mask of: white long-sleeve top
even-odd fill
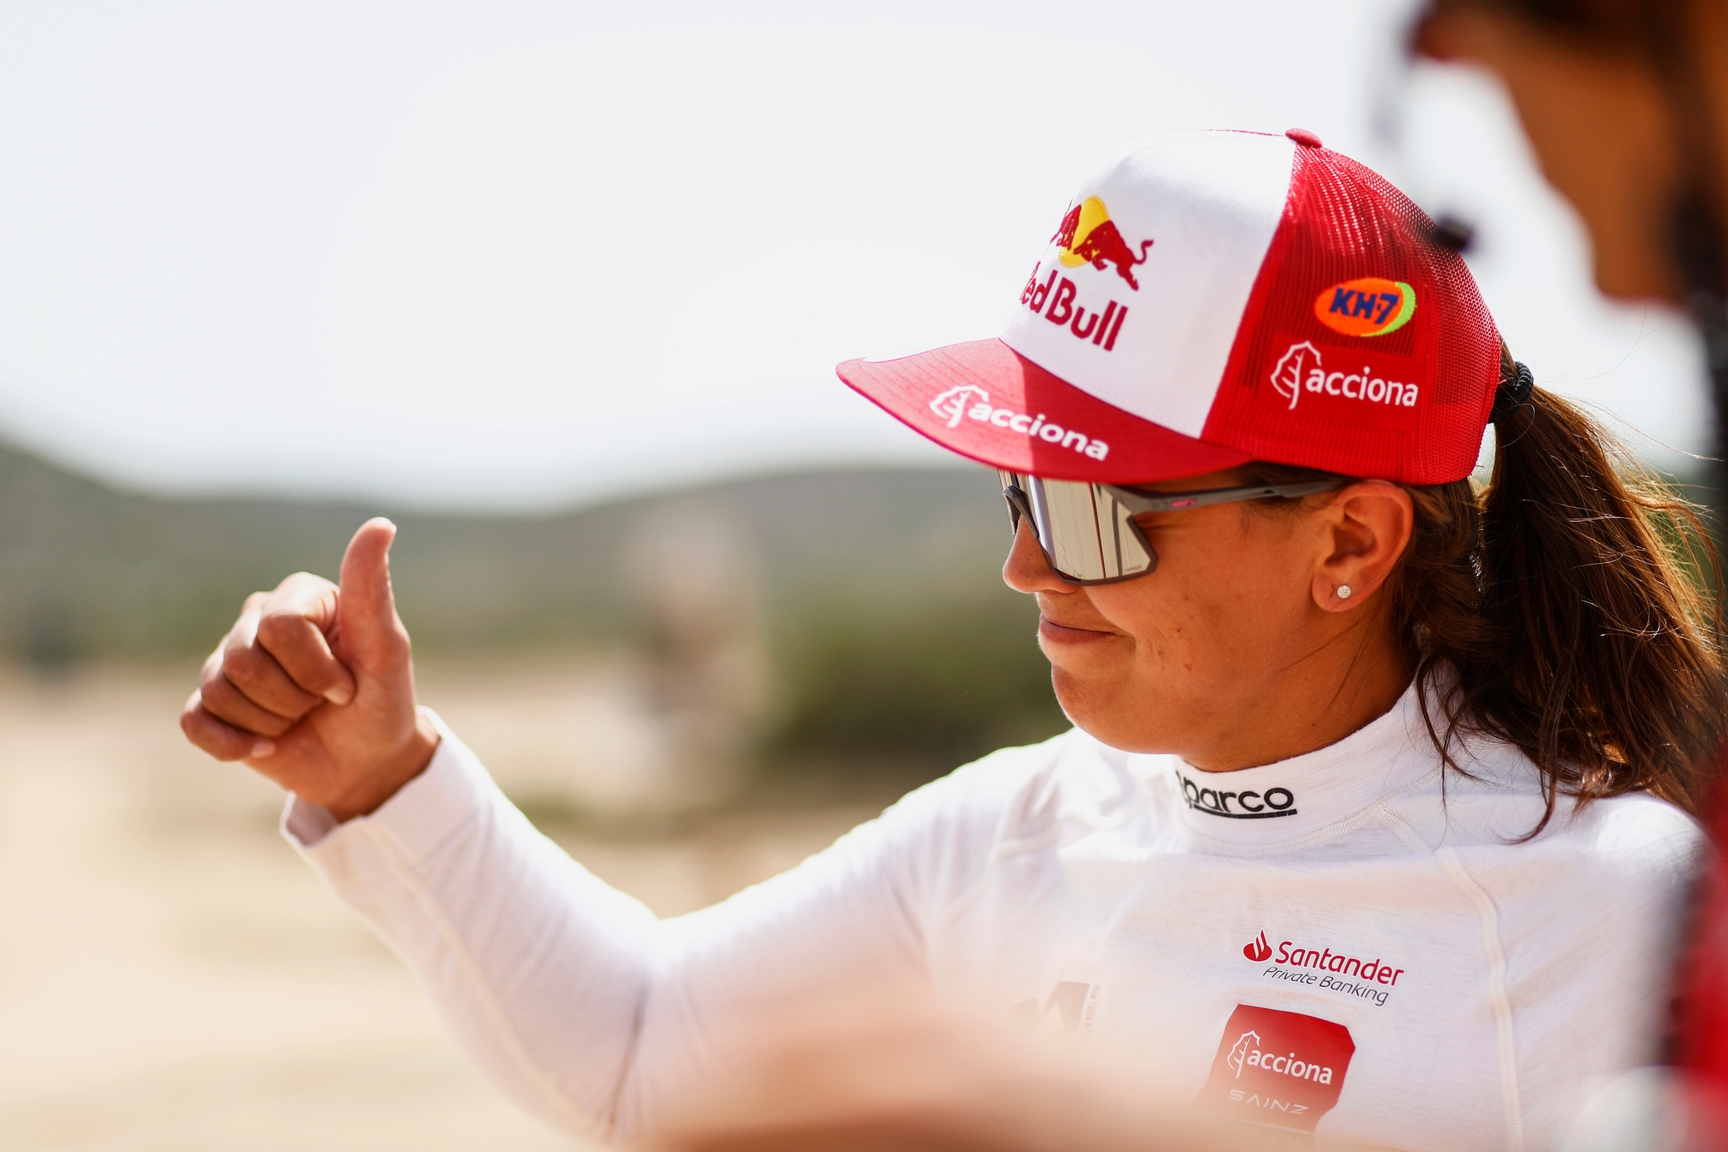
[[[710,1071],[717,1044],[755,1009],[863,981],[904,980],[939,997],[988,991],[1002,1007],[1069,1034],[1107,1037],[1161,1068],[1159,1089],[1216,1112],[1384,1147],[1444,1150],[1554,1147],[1587,1091],[1604,1077],[1652,1059],[1662,1030],[1676,917],[1703,843],[1695,822],[1667,803],[1639,794],[1562,810],[1539,836],[1520,843],[1544,811],[1534,766],[1514,748],[1474,739],[1461,752],[1470,777],[1441,767],[1411,691],[1387,714],[1335,745],[1276,764],[1224,774],[1202,773],[1174,757],[1121,754],[1074,730],[1039,745],[999,751],[919,790],[792,870],[691,916],[665,920],[595,878],[531,826],[448,730],[428,769],[372,815],[337,826],[325,810],[291,798],[283,826],[300,853],[417,973],[467,1054],[518,1103],[571,1131],[641,1131]]]

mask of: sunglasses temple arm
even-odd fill
[[[1314,494],[1342,486],[1347,480],[1333,481],[1329,480],[1287,485],[1255,486],[1175,494],[1165,497],[1152,497],[1111,486],[1113,493],[1119,501],[1136,513],[1163,512],[1271,497],[1292,498]]]

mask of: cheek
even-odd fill
[[[1245,655],[1264,654],[1276,647],[1276,638],[1288,629],[1292,615],[1301,611],[1307,594],[1306,584],[1294,575],[1298,568],[1282,549],[1234,547],[1203,550],[1192,556],[1176,557],[1145,580],[1095,589],[1094,601],[1101,612],[1134,640],[1135,659],[1176,666],[1186,673],[1238,670]]]

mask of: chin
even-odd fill
[[[1155,733],[1147,731],[1138,709],[1123,689],[1119,678],[1082,678],[1060,667],[1053,667],[1052,684],[1058,703],[1067,717],[1074,725],[1104,744],[1122,751],[1144,753],[1169,751]]]

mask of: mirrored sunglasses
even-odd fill
[[[1346,477],[1282,485],[1258,485],[1156,495],[1107,484],[1049,479],[999,470],[1014,532],[1024,517],[1029,520],[1048,565],[1066,582],[1083,585],[1105,584],[1137,578],[1156,569],[1158,555],[1133,517],[1147,513],[1169,512],[1239,501],[1269,498],[1292,499],[1333,489],[1350,482]]]

